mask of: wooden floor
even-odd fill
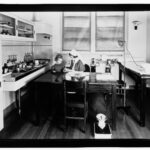
[[[57,118],[46,117],[46,115],[43,115],[42,120],[39,126],[35,126],[33,122],[32,121],[31,116],[20,118],[17,114],[16,111],[12,112],[10,116],[5,119],[5,127],[0,133],[0,139],[94,139],[93,130],[93,125],[88,120],[86,133],[81,132],[82,122],[69,122],[68,125],[66,132],[65,133],[62,129],[62,121]],[[118,110],[117,113],[117,127],[116,131],[112,131],[112,138],[115,139],[150,139],[150,112],[146,110],[146,126],[144,127],[140,127],[138,123],[132,114],[126,115],[123,110]]]

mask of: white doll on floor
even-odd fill
[[[104,129],[106,125],[106,121],[105,123],[106,119],[106,116],[105,115],[100,113],[101,114],[97,114],[96,117],[98,121],[98,126],[102,129]]]

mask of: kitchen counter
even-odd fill
[[[35,67],[25,72],[19,73],[12,73],[5,76],[3,76],[3,91],[16,91],[24,86],[29,82],[36,78],[47,71],[49,69],[47,64],[41,66]]]
[[[43,65],[35,66],[33,68],[25,70],[24,72],[16,72],[10,73],[7,75],[3,75],[3,79],[5,79],[2,81],[7,82],[11,82],[16,81],[34,72],[48,65],[46,64]]]

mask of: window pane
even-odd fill
[[[106,50],[104,51],[110,50],[108,51],[113,50],[118,51],[123,50],[123,47],[120,47],[118,44],[118,40],[123,40],[124,38],[124,13],[122,12],[97,12],[96,15],[96,49],[97,51]]]
[[[70,50],[74,49],[84,51],[89,51],[90,49],[90,12],[64,12],[63,17],[63,50]]]

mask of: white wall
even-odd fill
[[[37,40],[38,41],[34,42],[34,58],[37,59],[52,59],[52,40],[50,39],[44,38],[44,35],[40,34],[37,34]]]
[[[14,15],[15,15],[20,18],[31,21],[33,16],[33,12],[10,12]]]
[[[129,50],[133,57],[135,61],[146,61],[147,45],[147,12],[141,11],[143,12],[126,12],[126,33],[125,31],[127,44],[126,51],[126,61],[133,61],[131,57],[127,51],[128,50]],[[136,84],[135,83],[135,81],[128,76],[126,74],[126,80],[127,86]],[[133,21],[135,21],[136,20],[141,22],[141,23],[138,27],[138,28],[136,31],[134,28]]]
[[[4,125],[3,122],[4,124],[3,115],[3,99],[2,90],[2,86],[1,84],[0,87],[0,131],[3,127]],[[0,48],[0,71],[1,73],[2,71],[2,49]],[[0,82],[2,85],[2,74],[0,73]],[[0,41],[0,46],[1,48],[1,43]]]
[[[132,54],[135,59],[135,60],[140,61],[146,61],[146,57],[147,43],[147,12],[141,11],[143,12],[128,12],[126,13],[128,17],[127,23],[128,21],[127,31],[126,36],[127,34],[127,43],[128,49]],[[134,30],[133,20],[134,21],[136,20],[141,22],[141,23],[138,27],[138,29],[136,30]]]
[[[150,63],[150,11],[148,12],[147,13],[147,50],[146,57],[146,61]]]
[[[62,22],[61,17],[62,13],[60,12],[39,12],[38,14],[38,18],[43,22],[48,23],[46,24],[51,24],[53,29],[52,35],[53,39],[52,41],[53,49],[53,56],[57,55],[55,54],[61,52],[62,48],[62,25],[61,20]]]
[[[8,56],[11,55],[17,55],[17,62],[23,61],[24,59],[25,53],[28,53],[26,52],[31,53],[32,51],[32,43],[30,42],[24,42],[8,41],[3,41],[2,44],[2,64],[6,63],[8,59]]]
[[[3,107],[3,111],[5,109],[14,102],[15,102],[15,92],[13,92],[9,91],[11,92],[3,91],[3,105],[2,103]]]

